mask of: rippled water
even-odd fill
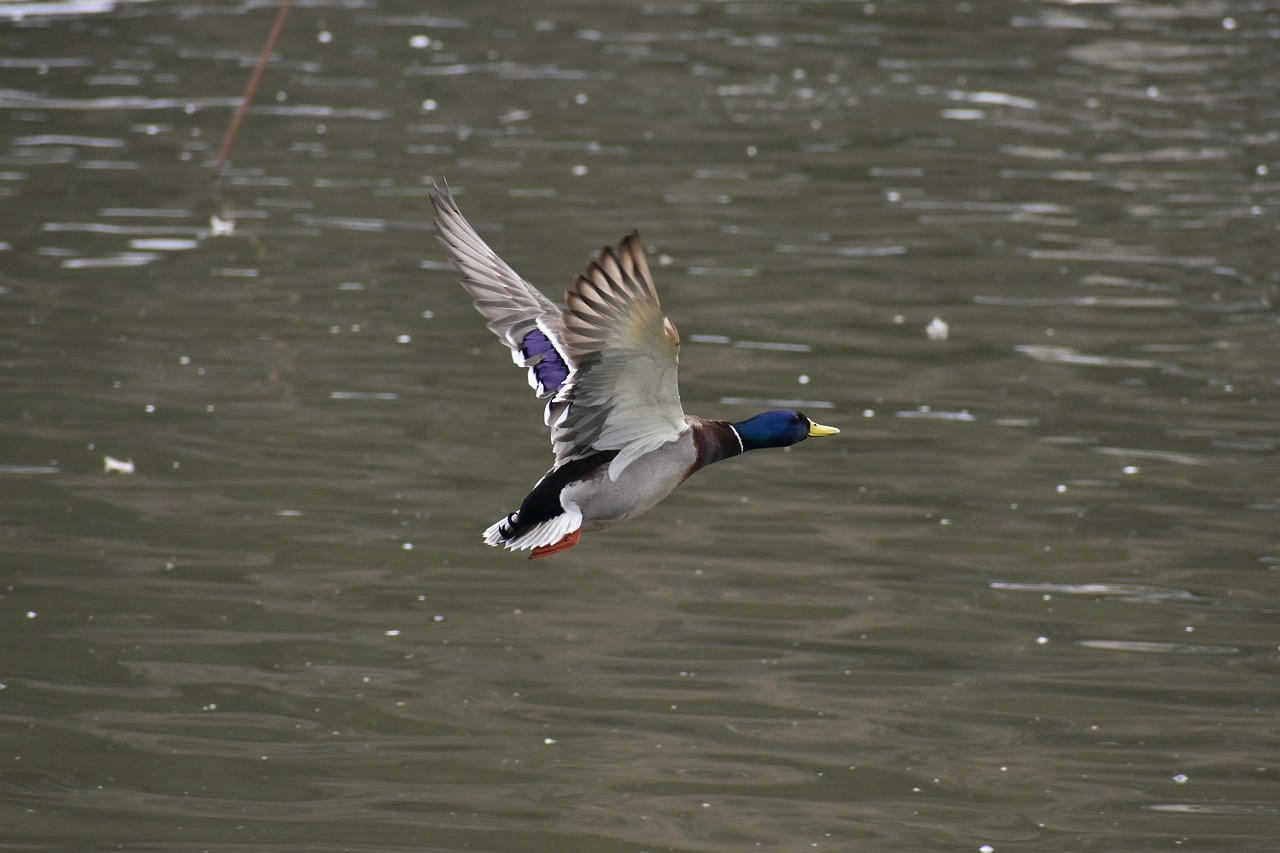
[[[223,180],[211,188],[208,169],[275,12],[273,5],[153,1],[8,4],[0,13],[0,489],[4,566],[0,621],[0,849],[657,851],[822,850],[1274,850],[1279,832],[1280,563],[1277,55],[1280,9],[1255,3],[841,2],[306,3],[296,6]],[[668,311],[683,333],[682,390],[689,411],[736,418],[781,400],[845,430],[839,438],[715,466],[643,518],[537,565],[482,546],[478,531],[513,508],[550,460],[536,404],[463,295],[428,229],[426,186],[446,175],[466,213],[513,266],[554,294],[598,247],[640,228]]]

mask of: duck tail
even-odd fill
[[[576,543],[582,526],[583,519],[580,511],[575,509],[564,512],[552,518],[531,524],[522,524],[519,511],[511,513],[485,530],[483,537],[485,542],[492,546],[502,546],[510,550],[535,549],[535,556],[544,556],[557,551],[546,550],[570,538],[573,542],[555,550],[564,550]]]
[[[503,519],[495,523],[486,529],[483,534],[484,541],[491,546],[497,546],[505,544],[516,535],[515,530],[519,522],[519,515],[517,511],[509,514]]]

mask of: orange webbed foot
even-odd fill
[[[581,535],[581,529],[579,528],[567,534],[558,541],[550,545],[534,547],[530,559],[536,559],[546,557],[570,549],[579,543]]]

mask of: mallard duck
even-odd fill
[[[547,557],[579,544],[581,533],[632,519],[653,507],[695,472],[711,464],[755,449],[789,447],[807,438],[835,435],[839,429],[821,425],[796,410],[771,410],[736,423],[684,414],[677,387],[678,330],[662,312],[638,233],[627,235],[616,249],[606,246],[566,293],[562,309],[522,278],[486,244],[464,217],[448,189],[436,186],[430,196],[437,235],[462,276],[461,283],[490,328],[511,351],[515,364],[528,370],[529,383],[540,398],[547,398],[544,420],[550,428],[555,461],[516,510],[484,530],[484,542],[514,550],[533,549],[531,558]]]

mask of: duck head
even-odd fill
[[[769,411],[754,416],[746,420],[732,424],[742,441],[744,451],[755,449],[789,447],[809,437],[823,437],[838,434],[839,429],[816,423],[799,411],[787,409]]]

